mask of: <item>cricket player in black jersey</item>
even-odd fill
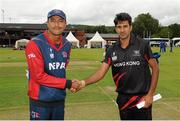
[[[149,42],[139,38],[137,38],[131,33],[132,29],[132,21],[131,16],[127,13],[120,13],[115,16],[114,22],[116,31],[119,35],[119,40],[113,45],[108,48],[105,58],[102,65],[96,73],[86,79],[81,81],[81,87],[79,90],[84,87],[88,85],[96,82],[102,79],[105,75],[111,66],[112,71],[112,75],[116,86],[116,92],[118,93],[117,102],[119,108],[119,112],[121,120],[141,120],[139,119],[148,120],[152,120],[152,107],[153,97],[157,84],[159,72],[158,65],[156,61],[153,56],[151,49],[149,45]],[[140,102],[144,100],[145,104],[143,108],[139,109],[135,106]],[[151,67],[151,72],[150,70]]]

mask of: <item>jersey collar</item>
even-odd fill
[[[135,37],[132,33],[130,36],[129,46],[130,45],[136,44],[135,43]],[[116,41],[116,45],[121,45],[120,41],[120,37],[119,36],[117,43]]]
[[[61,45],[57,48],[55,43],[49,38],[48,33],[46,30],[43,34],[44,34],[44,36],[52,48],[53,48],[58,51],[63,47],[63,43],[62,34],[60,37],[60,44],[58,45]]]

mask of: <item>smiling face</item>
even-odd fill
[[[124,20],[126,21],[118,21],[118,23],[115,27],[116,32],[120,35],[120,39],[122,40],[126,40],[126,39],[130,38],[131,30],[132,32],[132,27],[129,23],[128,20]]]
[[[48,17],[47,28],[48,26],[48,31],[51,35],[56,36],[57,36],[61,35],[64,30],[66,27],[66,20],[62,18],[59,16],[53,16],[49,18]]]

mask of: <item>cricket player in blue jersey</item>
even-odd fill
[[[66,17],[65,13],[61,10],[54,9],[48,13],[47,20],[47,30],[43,33],[37,36],[30,41],[27,46],[26,51],[26,56],[28,65],[29,77],[29,85],[28,92],[30,104],[30,120],[64,120],[64,113],[66,93],[66,88],[72,89],[70,88],[76,89],[79,85],[77,81],[72,81],[66,78],[66,68],[68,64],[70,55],[71,45],[69,41],[64,37],[62,35],[67,23],[66,21]]]

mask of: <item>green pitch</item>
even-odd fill
[[[0,52],[0,98],[0,119],[28,119],[29,117],[28,110],[27,81],[25,77],[25,70],[27,67],[25,60],[24,51],[15,50],[9,49],[2,49],[1,47]],[[102,120],[115,120],[119,119],[117,106],[115,105],[114,100],[116,100],[116,93],[114,92],[115,88],[111,75],[111,69],[104,78],[104,79],[97,83],[89,86],[77,93],[73,94],[68,91],[67,90],[66,109],[65,119],[72,120]],[[180,119],[180,83],[180,48],[175,48],[173,53],[169,53],[169,48],[167,48],[167,52],[162,54],[160,60],[160,75],[157,90],[157,92],[161,94],[163,98],[159,101],[153,104],[153,119]],[[72,78],[83,79],[88,76],[92,74],[100,67],[103,53],[104,49],[73,49],[71,53],[71,60],[69,65],[67,69],[67,78],[72,79]],[[158,52],[159,48],[153,48],[153,52]]]

